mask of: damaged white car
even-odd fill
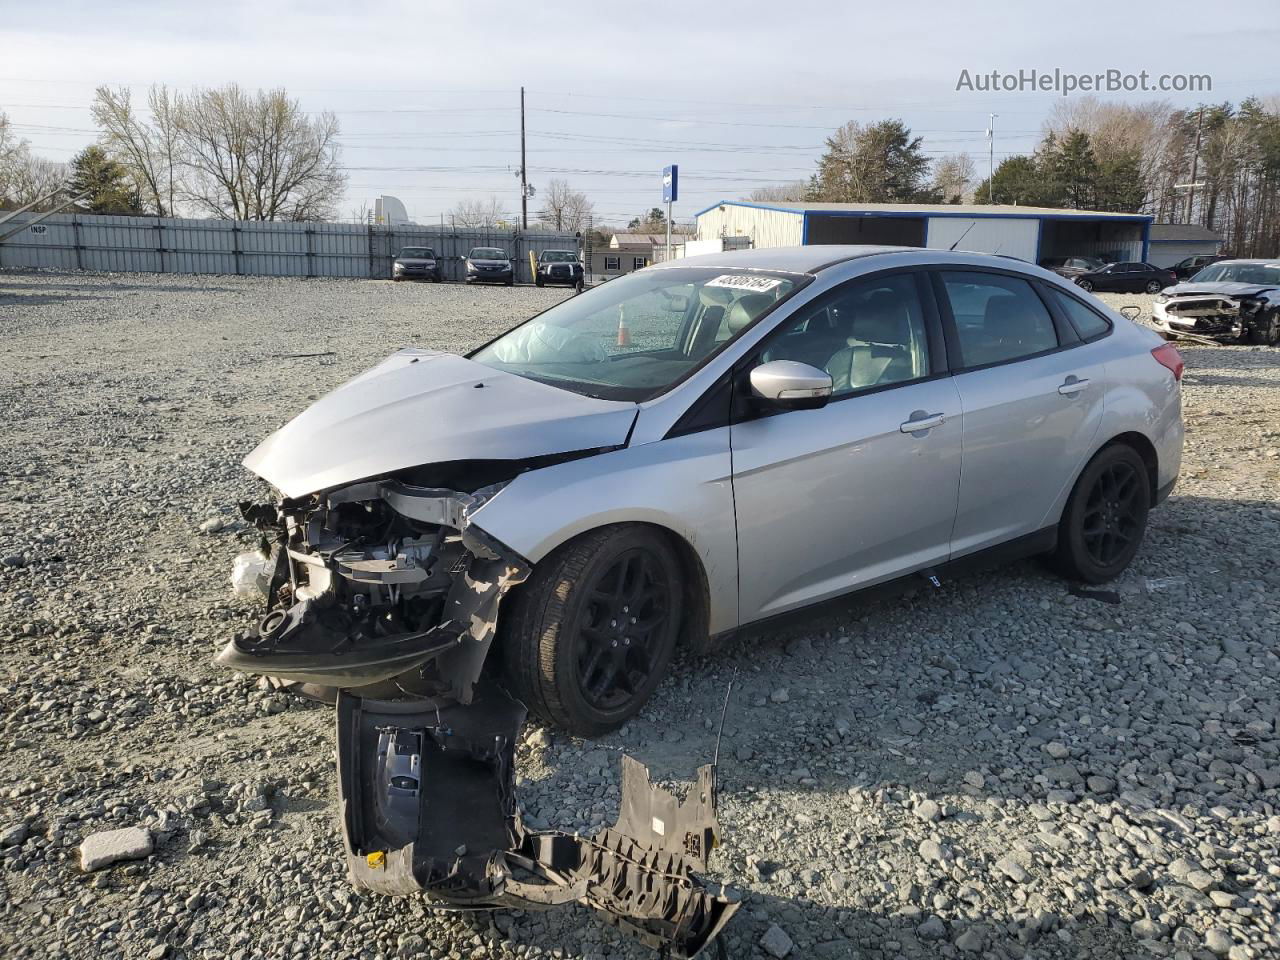
[[[1256,260],[1222,260],[1205,267],[1189,280],[1165,289],[1156,298],[1153,308],[1153,320],[1168,339],[1186,337],[1264,345],[1280,345],[1280,261]]]
[[[340,792],[350,874],[359,885],[389,893],[423,892],[448,907],[537,906],[577,899],[601,910],[622,928],[679,957],[698,953],[734,913],[733,898],[697,878],[717,840],[714,764],[704,767],[684,804],[651,785],[639,763],[625,762],[619,823],[591,837],[525,829],[514,791],[514,746],[526,711],[586,736],[616,728],[650,697],[678,646],[701,652],[716,636],[884,582],[919,575],[933,581],[982,556],[1048,552],[1069,576],[1096,583],[1119,574],[1140,548],[1148,511],[1171,491],[1181,462],[1180,361],[1176,349],[1107,310],[1052,273],[1003,258],[926,250],[817,246],[687,258],[634,273],[561,303],[465,357],[405,349],[320,400],[252,451],[245,464],[279,491],[273,502],[244,508],[264,533],[270,579],[267,614],[218,656],[226,666],[288,680],[337,704]]]

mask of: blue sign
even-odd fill
[[[663,191],[663,202],[674,202],[678,200],[678,165],[673,164],[664,168],[662,177]]]

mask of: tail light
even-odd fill
[[[1171,371],[1176,381],[1181,381],[1184,369],[1184,362],[1180,353],[1172,344],[1166,343],[1151,350],[1152,355],[1157,362]]]

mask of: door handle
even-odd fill
[[[1067,379],[1063,384],[1058,387],[1058,391],[1061,395],[1068,396],[1074,395],[1085,389],[1090,381],[1086,378],[1081,379],[1073,376]]]
[[[900,432],[907,433],[913,433],[928,430],[941,425],[945,422],[945,415],[941,413],[935,414],[927,414],[922,411],[913,412],[913,418],[900,424]]]

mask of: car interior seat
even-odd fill
[[[874,293],[857,309],[853,322],[853,331],[845,346],[834,354],[826,365],[827,372],[832,375],[834,391],[864,388],[880,384],[907,381],[918,375],[914,369],[910,317],[906,306],[892,291],[882,290]]]

